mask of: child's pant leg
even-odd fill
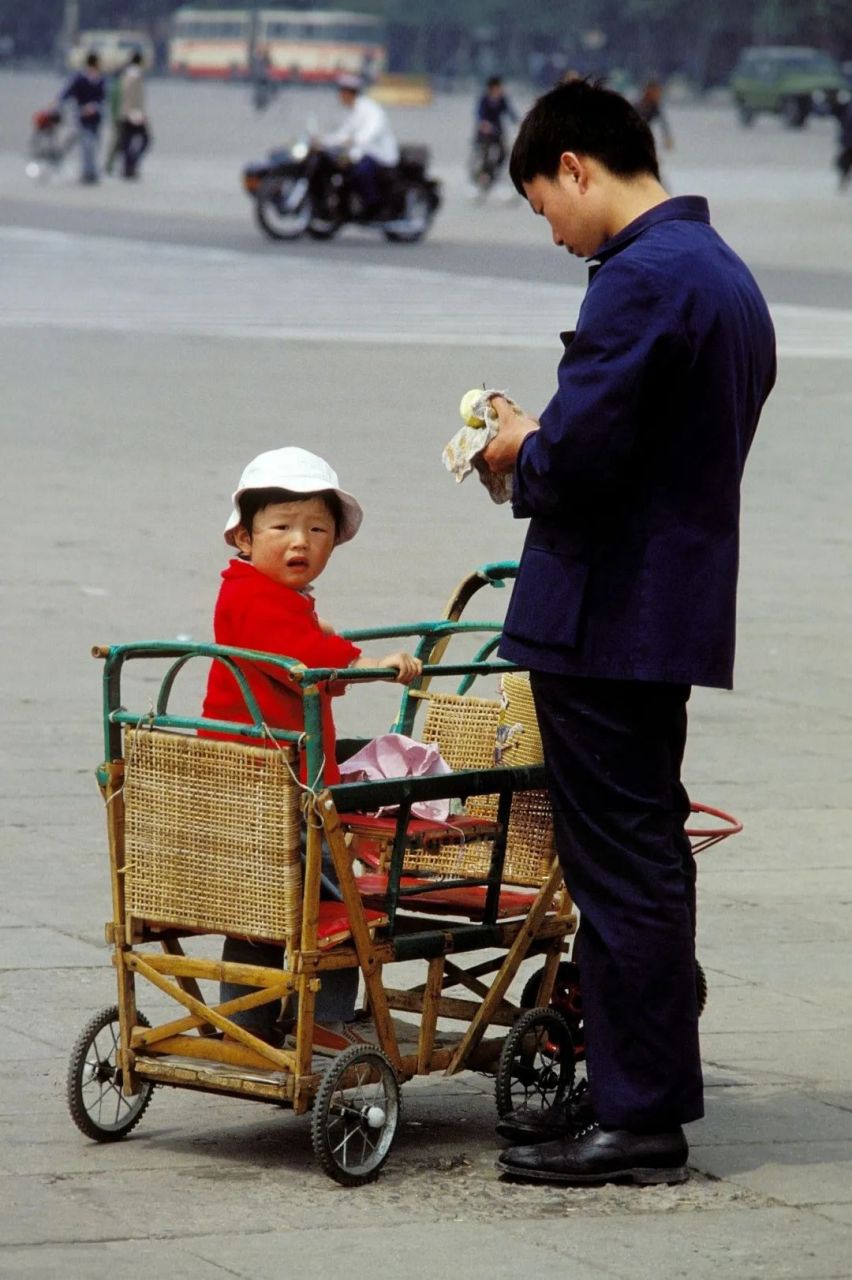
[[[283,948],[272,943],[254,942],[247,939],[225,937],[221,960],[228,962],[282,969],[284,965],[285,952]],[[264,1005],[235,1013],[231,1018],[237,1025],[263,1038],[268,1038],[271,1034],[280,1009],[279,1001],[272,1001]],[[220,985],[220,1003],[242,997],[259,988],[223,981]]]
[[[322,985],[315,1004],[315,1019],[323,1023],[353,1020],[358,990],[359,968],[331,970],[321,976]],[[273,968],[284,968],[284,948],[271,944],[229,937],[225,939],[221,960],[244,964],[252,964]],[[274,1001],[258,1007],[233,1014],[233,1021],[245,1029],[262,1037],[271,1036],[279,1011],[279,1003]],[[224,1002],[242,997],[257,988],[240,984],[223,982],[220,986],[220,1002]]]
[[[323,1023],[351,1021],[354,1017],[359,978],[359,968],[332,970],[322,975],[321,986],[315,1005],[315,1019]],[[284,948],[272,944],[227,937],[224,942],[222,960],[274,968],[284,968]],[[279,1002],[271,1003],[235,1014],[232,1020],[239,1026],[263,1037],[271,1036],[279,1011]],[[341,899],[334,863],[327,843],[323,840],[322,873],[325,882],[321,892],[321,898]],[[220,983],[220,1001],[233,1000],[258,988],[231,983]]]

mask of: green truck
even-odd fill
[[[836,61],[828,55],[814,48],[787,46],[763,46],[744,49],[731,75],[730,87],[741,123],[746,126],[751,124],[756,114],[763,112],[778,114],[790,128],[802,127],[812,112],[824,113],[833,109],[839,94],[849,90],[849,85]]]

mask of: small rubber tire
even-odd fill
[[[279,241],[292,241],[302,236],[308,229],[313,213],[313,200],[307,189],[296,210],[292,210],[292,218],[288,221],[283,220],[280,208],[279,200],[282,184],[281,179],[272,179],[263,183],[255,199],[255,214],[258,225],[269,238]]]
[[[754,110],[749,106],[743,102],[738,100],[736,105],[739,122],[744,127],[749,127],[753,124],[755,116]]]
[[[796,129],[801,128],[805,125],[809,114],[809,107],[806,101],[800,97],[790,96],[781,102],[781,115],[787,127]]]
[[[314,214],[307,228],[307,233],[310,238],[320,241],[327,241],[335,237],[343,225],[343,221],[336,219],[323,219]]]
[[[140,1121],[150,1102],[154,1086],[151,1082],[140,1082],[139,1093],[126,1096],[121,1089],[121,1069],[118,1063],[119,1036],[118,1032],[119,1008],[115,1005],[103,1009],[91,1018],[79,1035],[72,1051],[67,1074],[67,1100],[72,1120],[85,1136],[102,1143],[117,1141],[127,1136]],[[104,1100],[109,1098],[110,1108],[115,1103],[115,1119],[110,1123],[103,1123]],[[137,1011],[136,1024],[150,1028],[150,1023],[144,1015]],[[97,1096],[87,1096],[86,1090],[96,1082],[101,1086]],[[111,1034],[99,1043],[98,1036],[109,1028]]]
[[[506,1038],[500,1055],[495,1082],[495,1098],[498,1114],[502,1117],[521,1107],[547,1109],[560,1097],[568,1096],[573,1085],[576,1065],[574,1035],[568,1021],[553,1008],[537,1007],[526,1011],[519,1016]],[[541,1057],[540,1065],[535,1061]]]
[[[553,991],[553,999],[558,991],[571,996],[571,1015],[561,1006],[558,1011],[564,1015],[571,1026],[576,1021],[578,1028],[582,1021],[582,1014],[577,1004],[579,997],[579,967],[575,961],[565,960],[558,964]],[[523,988],[519,1002],[522,1009],[537,1007],[538,994],[543,970],[540,968],[529,977]]]
[[[315,1096],[311,1126],[311,1140],[315,1154],[324,1171],[339,1184],[346,1186],[361,1186],[376,1179],[387,1159],[399,1124],[401,1109],[401,1098],[399,1080],[390,1058],[380,1048],[353,1045],[336,1056],[326,1070]],[[361,1158],[349,1161],[346,1148],[351,1138],[354,1145],[361,1144]],[[372,1129],[378,1134],[375,1144],[371,1146],[369,1138]],[[342,1083],[347,1075],[355,1076],[355,1082]]]
[[[412,219],[414,225],[408,230],[396,230],[389,226],[384,227],[384,236],[390,243],[413,244],[422,240],[430,230],[438,205],[433,193],[423,184],[413,183],[408,188],[405,195],[405,209],[404,218]]]

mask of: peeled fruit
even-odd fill
[[[475,407],[483,394],[482,389],[475,388],[465,393],[461,400],[459,408],[460,415],[465,424],[470,427],[481,427],[485,425],[484,419],[475,412]]]

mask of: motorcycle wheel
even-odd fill
[[[342,220],[313,213],[307,228],[308,234],[311,238],[318,240],[329,240],[335,236],[343,224]]]
[[[434,218],[438,203],[433,194],[426,186],[414,184],[405,191],[404,211],[401,218],[394,220],[395,225],[385,225],[384,234],[388,241],[399,243],[414,243],[420,241],[428,231]],[[407,227],[400,226],[401,222],[407,222]]]
[[[302,176],[270,180],[262,185],[256,198],[255,210],[258,223],[267,236],[276,240],[292,240],[298,238],[308,229],[313,213],[313,207],[307,179]]]

